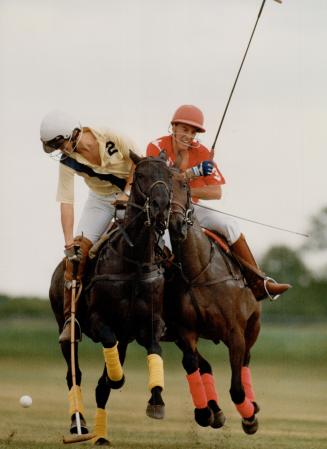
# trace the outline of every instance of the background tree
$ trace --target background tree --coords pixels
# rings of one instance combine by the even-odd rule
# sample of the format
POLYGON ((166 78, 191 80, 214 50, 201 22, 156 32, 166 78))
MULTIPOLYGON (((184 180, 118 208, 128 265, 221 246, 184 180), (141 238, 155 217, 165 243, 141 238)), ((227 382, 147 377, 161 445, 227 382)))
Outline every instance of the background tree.
POLYGON ((303 250, 314 251, 327 250, 327 207, 323 207, 318 213, 311 217, 309 224, 309 229, 308 233, 310 237, 306 241, 302 247, 303 250))
POLYGON ((280 246, 274 246, 267 251, 264 256, 261 263, 262 269, 272 277, 280 282, 290 283, 294 285, 307 286, 312 280, 312 274, 301 259, 299 252, 292 249, 284 245, 280 246))
POLYGON ((296 251, 285 246, 274 246, 267 251, 261 261, 261 269, 280 282, 290 283, 293 287, 281 296, 276 302, 272 303, 268 300, 263 301, 263 321, 270 322, 284 322, 289 324, 293 322, 313 322, 326 321, 327 313, 327 279, 316 279, 300 257, 300 251, 296 251))

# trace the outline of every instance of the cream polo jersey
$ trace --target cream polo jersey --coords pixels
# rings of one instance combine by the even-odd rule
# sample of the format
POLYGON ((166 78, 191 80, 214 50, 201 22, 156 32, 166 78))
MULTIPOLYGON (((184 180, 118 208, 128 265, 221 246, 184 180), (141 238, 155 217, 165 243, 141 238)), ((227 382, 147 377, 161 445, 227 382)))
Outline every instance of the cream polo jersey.
POLYGON ((75 175, 83 176, 85 182, 92 191, 99 195, 108 196, 123 190, 129 175, 132 166, 132 162, 129 157, 129 151, 130 149, 139 154, 141 153, 130 139, 118 134, 110 129, 102 128, 97 129, 93 128, 86 128, 92 132, 98 143, 101 165, 92 164, 79 154, 74 151, 70 157, 64 157, 60 160, 59 169, 59 175, 56 201, 63 203, 74 203, 74 179, 75 175))

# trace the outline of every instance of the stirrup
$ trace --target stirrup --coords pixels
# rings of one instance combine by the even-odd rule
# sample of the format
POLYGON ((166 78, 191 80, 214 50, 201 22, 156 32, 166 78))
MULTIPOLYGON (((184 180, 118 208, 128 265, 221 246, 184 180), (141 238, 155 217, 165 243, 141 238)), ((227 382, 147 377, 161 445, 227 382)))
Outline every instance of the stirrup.
MULTIPOLYGON (((82 334, 81 327, 79 322, 75 317, 75 325, 77 325, 78 329, 78 338, 75 339, 75 343, 76 341, 77 343, 82 341, 82 334)), ((67 324, 71 322, 71 317, 68 317, 64 323, 63 329, 63 331, 67 324)), ((77 333, 75 327, 75 334, 77 333)))
POLYGON ((280 295, 281 294, 277 294, 273 296, 270 293, 267 288, 267 282, 269 281, 274 283, 277 284, 277 281, 271 277, 265 276, 264 281, 264 288, 270 301, 274 301, 278 299, 280 295))

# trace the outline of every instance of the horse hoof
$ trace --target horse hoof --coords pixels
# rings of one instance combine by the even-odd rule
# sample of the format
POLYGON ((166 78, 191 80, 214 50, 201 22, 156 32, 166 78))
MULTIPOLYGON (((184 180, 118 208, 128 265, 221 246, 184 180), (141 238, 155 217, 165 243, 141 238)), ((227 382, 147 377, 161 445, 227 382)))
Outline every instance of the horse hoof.
POLYGON ((258 421, 255 415, 252 416, 254 417, 248 418, 243 418, 242 421, 242 427, 245 433, 250 435, 256 433, 258 429, 258 421))
POLYGON ((146 410, 146 415, 151 418, 156 419, 163 419, 165 414, 165 406, 163 405, 153 405, 148 403, 146 410))
POLYGON ((125 376, 123 375, 122 379, 121 379, 118 381, 114 381, 110 379, 110 388, 113 389, 118 389, 122 388, 123 384, 124 386, 125 380, 125 376))
POLYGON ((260 411, 260 407, 259 406, 256 402, 252 402, 254 407, 254 414, 256 414, 260 411))
POLYGON ((97 437, 99 438, 95 439, 93 444, 95 445, 102 446, 110 446, 110 441, 105 438, 101 437, 97 437))
POLYGON ((212 425, 214 421, 214 416, 211 409, 208 407, 204 408, 195 408, 194 411, 195 420, 199 425, 203 427, 207 427, 212 425))
POLYGON ((223 412, 221 410, 217 412, 214 412, 213 417, 213 421, 211 425, 211 427, 217 429, 223 427, 225 423, 226 419, 226 418, 223 412))

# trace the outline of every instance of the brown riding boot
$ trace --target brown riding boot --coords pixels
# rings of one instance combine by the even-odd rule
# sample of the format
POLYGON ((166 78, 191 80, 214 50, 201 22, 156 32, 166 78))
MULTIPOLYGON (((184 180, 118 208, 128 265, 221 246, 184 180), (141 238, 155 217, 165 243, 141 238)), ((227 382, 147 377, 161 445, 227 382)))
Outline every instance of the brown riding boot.
POLYGON ((243 273, 246 280, 254 295, 258 301, 264 299, 269 296, 272 299, 277 299, 278 296, 292 287, 288 284, 280 284, 268 277, 259 269, 243 234, 239 238, 230 248, 234 256, 239 262, 242 267, 243 273))
MULTIPOLYGON (((66 267, 64 275, 65 284, 64 285, 64 299, 63 303, 65 323, 62 331, 59 337, 59 342, 61 343, 66 341, 70 342, 71 335, 71 326, 70 322, 71 316, 71 300, 72 290, 73 268, 73 262, 66 258, 65 261, 66 263, 66 267)), ((80 248, 82 255, 80 260, 78 263, 77 276, 76 274, 77 286, 78 286, 82 278, 84 273, 89 251, 93 244, 90 240, 82 236, 78 236, 74 238, 74 244, 80 248)), ((76 313, 77 311, 77 302, 76 304, 76 313)))

